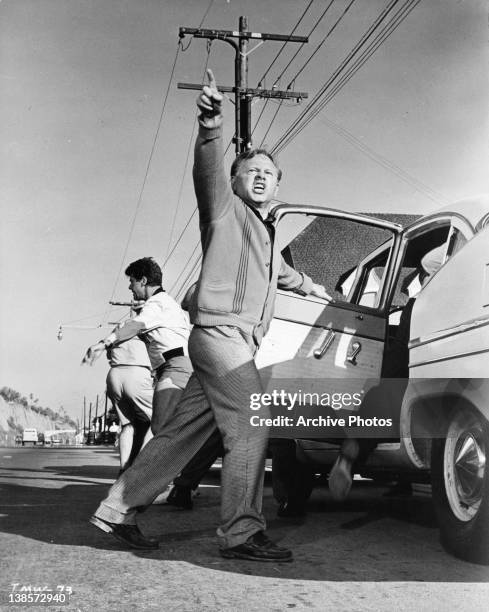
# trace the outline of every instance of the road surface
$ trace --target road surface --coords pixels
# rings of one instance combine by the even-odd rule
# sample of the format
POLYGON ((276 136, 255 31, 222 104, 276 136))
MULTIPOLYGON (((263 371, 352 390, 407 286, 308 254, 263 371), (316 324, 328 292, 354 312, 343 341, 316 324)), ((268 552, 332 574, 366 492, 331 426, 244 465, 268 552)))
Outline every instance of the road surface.
POLYGON ((0 448, 0 609, 107 611, 233 611, 332 610, 336 611, 489 610, 489 568, 463 562, 449 556, 441 548, 430 497, 416 494, 410 498, 389 499, 381 496, 386 489, 368 481, 355 482, 352 495, 346 503, 333 503, 325 486, 314 489, 305 520, 285 521, 275 518, 276 507, 267 477, 263 504, 271 537, 294 550, 295 562, 287 564, 265 563, 222 559, 217 552, 215 534, 219 513, 219 470, 213 469, 200 489, 193 511, 179 511, 169 506, 153 505, 141 516, 140 525, 145 533, 160 538, 160 550, 153 552, 126 551, 114 540, 86 522, 118 472, 118 458, 114 449, 99 447, 81 448, 0 448), (71 595, 66 605, 16 605, 13 596, 30 587, 71 595))

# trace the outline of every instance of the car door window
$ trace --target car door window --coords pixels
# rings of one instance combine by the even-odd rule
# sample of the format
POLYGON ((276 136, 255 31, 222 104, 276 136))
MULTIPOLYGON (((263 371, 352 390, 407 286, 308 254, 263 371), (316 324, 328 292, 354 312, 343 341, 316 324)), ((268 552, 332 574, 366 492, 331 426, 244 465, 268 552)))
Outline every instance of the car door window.
POLYGON ((277 226, 277 238, 282 246, 284 259, 293 267, 311 277, 314 282, 324 285, 328 293, 338 302, 349 302, 368 307, 377 307, 384 280, 385 270, 389 253, 388 247, 382 254, 382 258, 365 271, 365 277, 362 281, 361 295, 354 294, 351 290, 356 281, 359 263, 370 253, 376 251, 382 244, 392 244, 392 233, 389 229, 369 225, 353 220, 328 216, 288 214, 281 218, 277 226))

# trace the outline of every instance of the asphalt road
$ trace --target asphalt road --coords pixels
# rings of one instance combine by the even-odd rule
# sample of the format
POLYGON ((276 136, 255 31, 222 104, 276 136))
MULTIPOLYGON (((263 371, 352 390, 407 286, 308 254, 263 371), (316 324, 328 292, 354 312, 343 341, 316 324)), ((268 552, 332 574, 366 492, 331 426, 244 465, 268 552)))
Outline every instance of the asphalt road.
POLYGON ((386 489, 367 481, 356 481, 350 499, 344 503, 333 503, 325 486, 314 489, 305 520, 287 522, 275 517, 276 508, 267 477, 264 501, 270 536, 294 550, 295 562, 286 564, 266 563, 222 559, 217 552, 215 534, 219 513, 219 470, 212 470, 200 489, 193 511, 180 511, 166 505, 154 505, 141 515, 140 526, 145 533, 159 538, 161 548, 155 552, 126 551, 114 540, 86 522, 118 472, 118 460, 113 448, 85 448, 0 448, 0 609, 46 609, 46 605, 12 603, 13 596, 23 588, 45 588, 44 593, 72 593, 66 605, 51 604, 49 609, 92 611, 254 611, 311 610, 359 611, 408 610, 489 610, 489 568, 463 562, 448 556, 441 548, 430 497, 416 494, 409 498, 389 499, 381 496, 386 489))

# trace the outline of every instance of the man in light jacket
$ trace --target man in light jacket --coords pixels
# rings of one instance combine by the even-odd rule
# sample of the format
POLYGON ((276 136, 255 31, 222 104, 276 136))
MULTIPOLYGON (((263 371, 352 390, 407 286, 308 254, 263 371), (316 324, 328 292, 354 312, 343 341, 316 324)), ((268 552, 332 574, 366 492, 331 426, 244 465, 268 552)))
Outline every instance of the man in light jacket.
POLYGON ((222 557, 276 562, 292 560, 292 552, 268 539, 262 509, 263 481, 268 428, 250 426, 250 395, 264 390, 253 358, 272 319, 277 287, 330 300, 323 287, 315 284, 306 276, 293 270, 282 258, 272 222, 267 217, 281 177, 281 172, 267 151, 257 150, 240 155, 232 165, 230 183, 224 171, 222 137, 222 96, 218 91, 212 72, 208 71, 209 85, 204 86, 197 102, 200 114, 194 161, 194 183, 199 212, 203 256, 201 273, 189 308, 193 328, 189 340, 189 353, 194 371, 170 423, 147 444, 134 463, 113 486, 91 520, 95 525, 133 547, 155 548, 158 544, 142 535, 136 522, 138 508, 147 505, 187 462, 217 426, 223 438, 224 454, 221 481, 221 519, 217 530, 222 557))

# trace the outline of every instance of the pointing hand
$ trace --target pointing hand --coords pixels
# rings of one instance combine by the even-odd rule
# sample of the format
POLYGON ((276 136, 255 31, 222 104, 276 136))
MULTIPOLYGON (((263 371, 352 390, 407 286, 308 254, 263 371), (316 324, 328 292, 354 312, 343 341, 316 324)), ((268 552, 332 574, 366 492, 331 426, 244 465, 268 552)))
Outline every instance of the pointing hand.
POLYGON ((216 120, 222 113, 222 109, 223 95, 218 91, 215 79, 212 70, 207 69, 208 85, 204 85, 202 91, 197 100, 197 105, 202 114, 201 117, 209 128, 217 124, 216 120))

